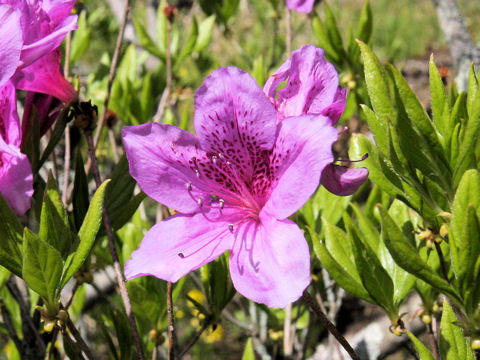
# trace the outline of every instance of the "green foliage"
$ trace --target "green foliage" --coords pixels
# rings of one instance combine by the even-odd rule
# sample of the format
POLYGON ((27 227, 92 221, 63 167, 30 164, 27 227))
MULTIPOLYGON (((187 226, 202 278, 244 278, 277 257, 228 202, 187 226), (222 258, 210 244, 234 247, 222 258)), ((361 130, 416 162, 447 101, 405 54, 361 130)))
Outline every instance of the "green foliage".
POLYGON ((10 208, 0 193, 0 217, 3 221, 0 221, 0 264, 16 275, 21 276, 22 272, 22 254, 21 250, 23 238, 23 229, 15 213, 10 208))

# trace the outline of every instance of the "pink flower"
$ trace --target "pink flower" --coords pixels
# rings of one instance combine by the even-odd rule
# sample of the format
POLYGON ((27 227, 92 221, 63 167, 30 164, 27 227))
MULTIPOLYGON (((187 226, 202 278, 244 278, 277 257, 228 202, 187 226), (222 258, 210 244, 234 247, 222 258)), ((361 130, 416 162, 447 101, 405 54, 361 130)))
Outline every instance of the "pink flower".
POLYGON ((20 124, 17 112, 15 88, 8 82, 0 87, 0 192, 14 212, 19 215, 22 215, 30 208, 31 198, 33 194, 33 177, 31 167, 28 159, 26 155, 20 152, 21 134, 20 124))
POLYGON ((17 89, 39 92, 54 96, 65 102, 71 101, 76 95, 75 90, 64 78, 60 71, 60 64, 61 56, 58 47, 67 33, 77 27, 77 16, 69 15, 76 0, 0 0, 0 86, 4 85, 7 81, 11 81, 17 89))
POLYGON ((296 12, 305 13, 309 13, 312 11, 314 4, 315 0, 288 0, 286 1, 288 9, 298 11, 296 12))
MULTIPOLYGON (((293 116, 298 116, 308 114, 319 114, 329 118, 332 125, 336 125, 345 108, 346 98, 346 90, 340 87, 337 73, 333 65, 324 59, 324 50, 310 45, 306 45, 293 52, 291 57, 268 79, 264 87, 264 92, 280 113, 278 121, 293 116), (283 81, 287 82, 284 88, 277 92, 278 87, 283 81)), ((366 180, 369 174, 367 168, 349 168, 331 163, 324 170, 321 177, 321 183, 331 192, 337 195, 344 196, 354 194, 366 180)))
POLYGON ((150 274, 173 283, 190 272, 213 260, 226 251, 230 251, 230 271, 233 283, 238 292, 255 301, 273 307, 283 307, 299 298, 310 281, 310 257, 307 243, 300 228, 288 218, 302 206, 317 188, 322 171, 334 159, 330 148, 337 137, 337 132, 327 117, 309 115, 287 118, 278 124, 276 109, 250 75, 234 67, 217 69, 206 79, 195 95, 195 128, 198 138, 176 127, 154 123, 124 128, 122 132, 131 174, 148 196, 180 213, 157 224, 147 233, 140 246, 125 264, 125 275, 129 279, 150 274))

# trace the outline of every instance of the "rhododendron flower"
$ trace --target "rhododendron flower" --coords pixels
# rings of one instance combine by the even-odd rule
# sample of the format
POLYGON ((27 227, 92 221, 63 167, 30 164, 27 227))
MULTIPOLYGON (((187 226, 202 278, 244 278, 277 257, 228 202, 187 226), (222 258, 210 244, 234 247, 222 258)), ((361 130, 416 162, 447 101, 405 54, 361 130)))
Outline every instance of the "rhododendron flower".
POLYGON ((76 0, 0 0, 0 86, 4 85, 7 81, 11 81, 17 89, 39 92, 54 96, 65 102, 72 100, 76 95, 75 90, 64 78, 60 71, 60 64, 61 56, 58 47, 67 33, 77 27, 77 15, 69 15, 76 0))
MULTIPOLYGON (((340 87, 337 73, 333 65, 324 58, 324 50, 311 45, 306 45, 293 52, 291 57, 268 79, 264 87, 264 91, 279 112, 279 121, 292 116, 298 116, 308 114, 319 114, 329 118, 332 125, 336 125, 345 108, 346 98, 346 90, 340 87), (286 81, 286 86, 277 92, 278 85, 286 81)), ((321 177, 321 183, 332 193, 343 196, 354 194, 366 180, 369 174, 367 168, 349 168, 331 163, 324 170, 321 177)))
POLYGON ((230 251, 230 272, 233 283, 238 292, 255 301, 273 307, 283 307, 299 298, 310 281, 310 257, 307 243, 300 228, 288 218, 304 204, 317 188, 322 171, 333 159, 331 147, 338 134, 327 117, 320 115, 307 115, 287 118, 278 123, 276 109, 250 75, 234 67, 215 70, 197 91, 195 98, 195 129, 198 137, 176 127, 154 123, 124 128, 122 132, 131 174, 145 193, 155 200, 180 212, 149 229, 139 248, 125 264, 125 274, 128 279, 149 274, 173 283, 186 274, 213 260, 226 251, 230 251))
POLYGON ((312 11, 314 4, 315 0, 287 0, 286 2, 289 10, 294 10, 301 13, 309 13, 312 11))
POLYGON ((21 134, 20 124, 17 112, 15 89, 11 83, 7 81, 6 85, 0 86, 0 192, 14 212, 19 215, 23 215, 30 207, 33 190, 33 177, 31 167, 28 159, 26 155, 20 152, 21 134))

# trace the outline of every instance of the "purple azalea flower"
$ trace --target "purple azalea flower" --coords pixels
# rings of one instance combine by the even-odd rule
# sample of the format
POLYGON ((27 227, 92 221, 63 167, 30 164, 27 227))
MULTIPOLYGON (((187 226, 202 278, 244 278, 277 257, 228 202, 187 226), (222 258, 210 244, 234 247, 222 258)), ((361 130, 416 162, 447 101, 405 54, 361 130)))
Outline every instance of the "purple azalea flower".
POLYGON ((230 272, 233 283, 238 292, 252 300, 273 307, 283 307, 299 298, 310 281, 310 258, 308 245, 300 228, 288 218, 304 204, 317 188, 322 171, 334 159, 330 148, 339 135, 326 116, 308 115, 287 118, 278 123, 276 109, 250 75, 234 67, 218 69, 205 79, 195 96, 195 129, 198 137, 173 126, 154 123, 123 128, 122 133, 131 174, 145 193, 157 201, 180 212, 157 224, 148 231, 139 247, 125 265, 125 275, 129 279, 149 274, 174 283, 188 273, 215 259, 226 251, 230 251, 230 272))
POLYGON ((17 89, 43 93, 54 96, 67 103, 76 97, 75 89, 64 78, 60 70, 60 64, 61 56, 58 47, 67 33, 77 27, 77 15, 69 15, 76 0, 0 0, 0 87, 10 80, 17 89))
MULTIPOLYGON (((306 45, 293 52, 291 57, 268 79, 264 87, 264 92, 277 109, 279 113, 278 122, 288 117, 309 114, 319 114, 329 118, 332 125, 336 125, 345 108, 346 100, 346 89, 340 87, 338 75, 334 66, 325 59, 323 50, 312 45, 306 45), (279 85, 286 81, 286 86, 277 92, 279 85)), ((327 190, 337 195, 345 196, 355 193, 368 177, 369 171, 365 168, 350 168, 336 165, 332 162, 324 170, 321 177, 321 182, 327 190)))
POLYGON ((33 194, 33 179, 32 170, 28 159, 26 155, 20 152, 21 134, 20 124, 17 112, 16 98, 15 89, 11 83, 10 81, 0 87, 0 192, 10 206, 16 214, 23 215, 30 208, 31 198, 33 194))
POLYGON ((309 13, 312 11, 314 4, 315 0, 287 0, 286 2, 289 10, 294 10, 301 13, 309 13))

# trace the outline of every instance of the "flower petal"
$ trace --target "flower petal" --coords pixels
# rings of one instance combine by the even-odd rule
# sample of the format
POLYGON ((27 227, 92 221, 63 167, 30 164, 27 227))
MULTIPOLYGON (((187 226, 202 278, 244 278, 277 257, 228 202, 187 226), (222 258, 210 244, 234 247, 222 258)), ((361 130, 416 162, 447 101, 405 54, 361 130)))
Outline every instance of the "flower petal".
POLYGON ((20 62, 20 55, 23 44, 22 33, 17 29, 20 29, 20 20, 21 14, 19 10, 14 10, 11 6, 4 4, 0 4, 0 86, 2 86, 14 73, 20 62))
MULTIPOLYGON (((312 45, 304 45, 303 47, 293 52, 291 58, 280 67, 267 81, 264 88, 265 92, 276 106, 278 111, 286 117, 291 116, 297 116, 307 114, 324 114, 323 111, 337 101, 341 102, 343 92, 340 92, 338 75, 333 65, 324 59, 324 49, 317 48, 312 45), (278 97, 276 100, 276 91, 279 84, 287 79, 286 87, 278 91, 278 97)), ((337 109, 342 107, 337 105, 337 109)))
POLYGON ((264 151, 272 149, 275 140, 277 112, 256 82, 249 74, 234 67, 216 69, 204 80, 204 84, 198 89, 195 95, 195 129, 204 150, 217 154, 220 153, 238 169, 244 179, 252 178, 256 163, 255 156, 259 155, 264 151))
POLYGON ((55 27, 61 23, 71 12, 75 4, 75 0, 43 0, 42 4, 42 8, 48 15, 50 19, 53 23, 55 27))
POLYGON ((37 60, 30 65, 17 71, 12 79, 18 89, 37 92, 53 96, 64 102, 69 102, 77 96, 75 90, 71 84, 65 79, 60 71, 60 66, 61 54, 59 50, 55 50, 37 60))
POLYGON ((205 154, 201 149, 197 138, 188 132, 173 126, 154 123, 149 123, 144 125, 134 126, 127 126, 122 129, 122 134, 130 169, 130 173, 137 182, 142 190, 150 197, 157 201, 182 213, 192 213, 199 210, 196 200, 205 190, 205 186, 201 179, 196 174, 192 159, 205 159, 205 154), (203 190, 200 194, 199 189, 203 190), (192 190, 188 190, 189 186, 192 190))
POLYGON ((312 11, 315 0, 287 0, 287 5, 288 9, 303 13, 309 13, 312 11))
POLYGON ((327 190, 336 195, 343 196, 353 195, 363 183, 367 180, 369 173, 368 168, 348 168, 343 166, 339 166, 332 163, 330 164, 323 170, 321 178, 321 183, 327 190))
POLYGON ((260 224, 252 222, 244 224, 236 231, 236 237, 233 250, 230 255, 230 272, 234 286, 239 293, 256 302, 265 304, 271 307, 284 307, 299 298, 310 281, 310 258, 308 245, 302 232, 295 223, 288 219, 278 220, 264 216, 260 224))
POLYGON ((31 198, 33 194, 33 178, 31 166, 27 157, 25 154, 20 153, 19 149, 12 145, 7 145, 0 136, 0 192, 14 212, 21 217, 31 206, 31 198))
POLYGON ((271 165, 276 172, 275 176, 276 180, 269 198, 262 211, 267 212, 279 219, 283 219, 291 215, 301 207, 315 191, 319 184, 321 174, 325 167, 333 161, 331 146, 336 141, 338 134, 336 129, 330 125, 330 120, 322 116, 307 115, 299 117, 290 117, 283 120, 280 124, 280 129, 273 153, 271 157, 271 165))
POLYGON ((233 244, 233 236, 228 227, 228 222, 209 222, 200 214, 189 216, 177 214, 157 224, 147 232, 139 248, 132 253, 132 258, 125 263, 125 275, 127 279, 148 275, 152 275, 166 281, 175 282, 188 273, 213 260, 226 251, 231 249, 233 244))
POLYGON ((22 67, 28 66, 41 57, 57 49, 68 32, 77 29, 77 15, 73 15, 66 18, 51 32, 39 38, 35 41, 24 45, 21 56, 22 67))
POLYGON ((21 142, 21 136, 20 123, 17 111, 17 101, 15 89, 12 83, 9 81, 0 87, 0 138, 3 138, 6 144, 10 144, 19 147, 21 142))

